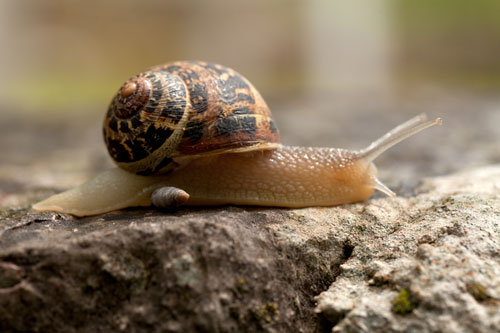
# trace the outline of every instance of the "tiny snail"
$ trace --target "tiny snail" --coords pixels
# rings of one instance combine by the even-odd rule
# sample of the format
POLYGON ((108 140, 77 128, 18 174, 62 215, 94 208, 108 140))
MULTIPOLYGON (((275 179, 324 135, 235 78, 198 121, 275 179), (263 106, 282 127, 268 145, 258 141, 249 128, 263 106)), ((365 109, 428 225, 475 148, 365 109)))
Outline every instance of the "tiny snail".
POLYGON ((418 116, 402 124, 375 141, 366 148, 358 151, 330 148, 291 147, 280 144, 279 133, 266 103, 249 81, 233 70, 220 65, 196 61, 190 62, 175 62, 154 67, 133 77, 124 83, 112 100, 105 118, 103 132, 108 151, 118 166, 75 188, 53 196, 34 205, 34 209, 68 213, 78 216, 94 215, 133 206, 153 206, 170 209, 179 205, 218 205, 229 204, 286 207, 330 206, 361 201, 370 197, 376 189, 390 196, 396 195, 377 179, 377 171, 372 161, 390 147, 426 128, 441 123, 440 118, 427 122, 425 115, 418 116))

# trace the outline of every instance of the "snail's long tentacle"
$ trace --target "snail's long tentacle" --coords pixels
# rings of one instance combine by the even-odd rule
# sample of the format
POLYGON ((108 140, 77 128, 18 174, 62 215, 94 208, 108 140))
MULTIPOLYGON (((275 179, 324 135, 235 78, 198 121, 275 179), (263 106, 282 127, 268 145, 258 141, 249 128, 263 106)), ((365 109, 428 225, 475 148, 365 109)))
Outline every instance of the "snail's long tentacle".
POLYGON ((442 120, 438 118, 427 122, 427 117, 424 113, 417 116, 398 126, 370 144, 368 147, 358 152, 358 157, 368 162, 371 162, 388 149, 400 142, 413 135, 429 127, 442 124, 442 120))

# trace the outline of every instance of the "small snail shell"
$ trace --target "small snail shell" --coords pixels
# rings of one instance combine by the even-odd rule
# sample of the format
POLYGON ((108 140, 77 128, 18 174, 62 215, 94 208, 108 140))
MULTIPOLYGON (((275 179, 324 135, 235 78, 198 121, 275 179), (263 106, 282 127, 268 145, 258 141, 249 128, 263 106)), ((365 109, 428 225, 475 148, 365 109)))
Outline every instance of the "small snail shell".
POLYGON ((175 62, 153 68, 131 78, 121 87, 111 103, 104 121, 104 136, 110 155, 120 167, 103 172, 95 178, 75 188, 53 196, 33 206, 37 210, 50 210, 82 216, 98 214, 127 207, 154 205, 158 207, 171 208, 181 205, 210 205, 233 204, 290 207, 329 206, 366 200, 377 189, 391 196, 396 195, 377 179, 377 171, 372 161, 390 147, 424 129, 442 122, 439 118, 428 122, 425 115, 415 117, 395 128, 359 152, 330 148, 293 147, 280 145, 278 132, 267 106, 258 92, 245 78, 229 68, 204 62, 175 62))

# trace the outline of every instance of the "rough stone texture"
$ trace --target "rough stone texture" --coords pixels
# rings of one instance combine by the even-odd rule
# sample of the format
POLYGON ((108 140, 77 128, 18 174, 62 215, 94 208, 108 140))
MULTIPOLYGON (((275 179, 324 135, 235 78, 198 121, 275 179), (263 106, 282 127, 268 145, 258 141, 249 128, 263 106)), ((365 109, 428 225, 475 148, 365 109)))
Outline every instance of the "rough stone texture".
POLYGON ((317 243, 309 247, 301 247, 282 241, 270 230, 273 220, 285 220, 286 215, 263 211, 248 212, 239 208, 226 211, 168 214, 139 211, 106 214, 97 220, 89 219, 78 220, 56 214, 30 215, 6 220, 9 227, 3 226, 0 260, 0 331, 83 331, 87 332, 108 331, 151 331, 174 332, 205 331, 291 331, 295 329, 309 330, 317 325, 312 309, 312 296, 325 289, 333 280, 337 268, 344 260, 343 244, 334 239, 326 244, 317 243))
POLYGON ((191 211, 183 210, 173 214, 144 210, 133 210, 106 214, 98 218, 78 219, 54 213, 30 214, 7 218, 1 226, 0 261, 0 329, 9 331, 97 331, 102 330, 183 332, 188 331, 323 331, 332 326, 334 332, 407 332, 500 331, 500 166, 474 170, 446 177, 426 180, 417 190, 419 194, 411 198, 380 198, 364 203, 331 208, 285 209, 233 208, 191 211), (313 313, 313 296, 318 294, 316 310, 331 323, 326 323, 313 313))
POLYGON ((323 313, 335 326, 333 332, 500 332, 500 166, 469 171, 446 177, 428 180, 418 189, 421 193, 413 198, 392 201, 382 200, 360 209, 356 228, 362 228, 353 241, 354 251, 348 261, 340 266, 341 272, 329 289, 316 298, 318 302, 317 311, 323 313), (371 220, 369 224, 360 223, 359 218, 364 215, 364 221, 371 220))
POLYGON ((75 185, 110 165, 100 134, 100 114, 75 118, 73 113, 53 119, 42 120, 11 113, 0 113, 0 148, 2 155, 0 166, 0 331, 67 332, 124 331, 128 332, 245 331, 283 332, 407 332, 479 332, 500 331, 500 166, 493 166, 500 163, 499 99, 451 94, 393 104, 371 99, 356 106, 331 103, 314 107, 316 114, 304 118, 300 105, 286 113, 275 112, 284 143, 359 148, 400 122, 424 110, 444 119, 444 127, 431 129, 384 154, 377 162, 382 180, 399 194, 394 200, 378 194, 366 202, 330 208, 282 209, 247 207, 226 207, 207 209, 182 209, 173 213, 142 209, 133 209, 80 219, 68 215, 32 212, 28 207, 35 201, 75 185), (331 113, 331 109, 351 111, 331 113))

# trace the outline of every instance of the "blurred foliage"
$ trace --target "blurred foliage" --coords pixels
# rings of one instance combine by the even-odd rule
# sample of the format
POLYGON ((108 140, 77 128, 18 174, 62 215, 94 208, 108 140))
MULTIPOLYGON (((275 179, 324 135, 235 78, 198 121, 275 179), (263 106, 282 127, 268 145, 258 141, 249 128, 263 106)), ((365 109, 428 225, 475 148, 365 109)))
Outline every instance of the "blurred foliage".
POLYGON ((393 1, 397 29, 395 29, 398 42, 398 67, 402 76, 406 78, 436 80, 457 84, 467 87, 492 88, 497 90, 500 86, 500 1, 494 0, 437 0, 401 1, 393 1))
POLYGON ((351 88, 363 95, 363 80, 372 79, 374 86, 384 86, 390 78, 389 90, 409 83, 455 85, 467 88, 496 89, 500 88, 500 1, 496 0, 381 0, 369 8, 385 13, 367 21, 366 2, 353 0, 348 5, 338 0, 264 0, 251 2, 238 0, 172 0, 70 1, 4 0, 0 4, 0 43, 4 46, 0 58, 0 106, 8 106, 17 111, 70 111, 73 105, 88 106, 89 112, 101 113, 122 82, 135 73, 156 64, 182 59, 200 59, 221 63, 234 68, 249 78, 266 98, 300 99, 303 93, 315 89, 314 83, 329 84, 328 78, 340 77, 336 85, 325 86, 325 91, 334 91, 344 80, 332 62, 337 61, 335 44, 342 33, 347 56, 338 68, 353 67, 353 77, 360 77, 351 88), (359 61, 380 70, 363 76, 359 61), (355 25, 370 24, 358 31, 355 25), (356 42, 360 30, 364 39, 356 42), (354 21, 344 24, 347 16, 354 21), (316 59, 323 59, 315 69, 316 59), (372 56, 382 50, 382 55, 372 56), (378 59, 370 64, 370 58, 378 59))

